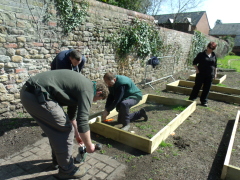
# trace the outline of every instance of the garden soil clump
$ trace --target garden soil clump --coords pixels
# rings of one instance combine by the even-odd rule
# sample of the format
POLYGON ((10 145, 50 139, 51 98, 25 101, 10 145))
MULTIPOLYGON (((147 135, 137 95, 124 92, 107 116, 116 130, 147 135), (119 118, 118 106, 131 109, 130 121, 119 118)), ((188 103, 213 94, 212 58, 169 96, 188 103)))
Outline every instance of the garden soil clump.
MULTIPOLYGON (((184 180, 209 179, 216 180, 220 179, 222 169, 233 126, 237 111, 240 110, 239 105, 211 100, 208 101, 209 108, 201 106, 198 97, 196 110, 175 130, 174 134, 170 135, 152 154, 145 153, 139 150, 94 133, 91 134, 94 142, 103 144, 103 150, 95 153, 103 153, 118 161, 127 165, 124 180, 151 180, 184 180)), ((0 158, 4 158, 14 153, 19 151, 28 145, 32 144, 44 136, 43 132, 33 119, 26 115, 21 115, 21 117, 9 118, 2 119, 0 122, 0 141, 1 145, 0 152, 0 158)), ((166 84, 173 82, 172 77, 152 84, 153 88, 148 85, 138 84, 138 87, 142 90, 143 94, 152 94, 179 99, 187 100, 188 96, 176 93, 166 91, 166 84)), ((218 72, 227 75, 227 79, 221 83, 229 87, 240 89, 240 73, 234 72, 218 72)), ((156 117, 156 111, 147 109, 147 113, 150 118, 155 116, 156 122, 165 121, 165 124, 180 112, 174 112, 172 107, 167 109, 162 109, 163 112, 170 110, 174 113, 172 115, 167 113, 156 117)), ((175 80, 185 80, 195 72, 187 70, 174 75, 175 80)), ((233 159, 239 158, 240 148, 240 138, 235 139, 235 153, 231 154, 233 159)), ((90 113, 94 113, 104 109, 104 101, 93 105, 90 113)), ((147 132, 145 136, 156 133, 154 132, 159 130, 163 127, 153 126, 148 129, 152 132, 147 132)), ((148 122, 131 123, 131 127, 138 126, 142 126, 148 122)), ((237 135, 240 131, 238 126, 237 135)))

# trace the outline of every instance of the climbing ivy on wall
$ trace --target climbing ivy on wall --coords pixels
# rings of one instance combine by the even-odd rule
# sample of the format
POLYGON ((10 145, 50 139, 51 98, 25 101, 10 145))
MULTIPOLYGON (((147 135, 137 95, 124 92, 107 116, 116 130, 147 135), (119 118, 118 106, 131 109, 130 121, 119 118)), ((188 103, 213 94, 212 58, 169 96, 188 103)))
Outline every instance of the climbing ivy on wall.
POLYGON ((188 65, 191 65, 193 60, 199 52, 201 52, 206 48, 207 40, 207 39, 204 34, 203 34, 199 31, 195 31, 194 34, 192 41, 192 43, 189 54, 188 59, 188 65))
POLYGON ((78 3, 74 2, 71 0, 56 0, 56 6, 60 14, 60 22, 62 26, 65 33, 68 33, 72 31, 73 29, 81 24, 87 15, 87 11, 89 6, 89 2, 88 4, 87 0, 83 0, 78 3))
POLYGON ((150 55, 153 56, 159 56, 161 52, 161 50, 163 46, 162 38, 157 30, 154 25, 151 25, 144 21, 142 21, 138 19, 134 19, 131 24, 131 25, 121 27, 115 34, 112 34, 112 36, 111 40, 113 44, 116 54, 117 58, 120 62, 124 62, 127 61, 127 56, 132 55, 136 57, 136 59, 141 59, 141 61, 144 61, 146 57, 150 55))

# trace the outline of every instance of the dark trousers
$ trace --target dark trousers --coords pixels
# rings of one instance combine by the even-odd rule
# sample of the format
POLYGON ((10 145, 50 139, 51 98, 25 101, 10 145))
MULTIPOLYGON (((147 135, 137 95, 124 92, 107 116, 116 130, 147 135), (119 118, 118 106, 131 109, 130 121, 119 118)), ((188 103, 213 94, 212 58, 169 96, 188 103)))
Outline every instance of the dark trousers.
POLYGON ((122 124, 124 125, 122 126, 125 126, 131 122, 132 121, 134 121, 141 118, 141 116, 140 111, 135 112, 131 113, 129 111, 132 106, 136 105, 139 101, 140 100, 132 99, 128 99, 123 101, 118 105, 118 109, 117 107, 119 113, 118 116, 118 122, 122 124))
POLYGON ((196 99, 201 88, 202 86, 202 92, 200 98, 201 104, 203 104, 207 103, 207 99, 211 86, 213 78, 214 77, 210 76, 202 75, 198 73, 197 75, 196 73, 195 84, 190 95, 189 100, 194 100, 196 99))

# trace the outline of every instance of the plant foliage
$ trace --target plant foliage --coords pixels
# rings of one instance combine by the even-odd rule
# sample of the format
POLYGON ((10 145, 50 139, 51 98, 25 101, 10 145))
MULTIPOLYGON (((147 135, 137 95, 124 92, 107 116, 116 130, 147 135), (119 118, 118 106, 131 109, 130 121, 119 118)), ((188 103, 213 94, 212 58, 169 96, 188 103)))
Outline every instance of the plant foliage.
POLYGON ((113 35, 112 41, 115 49, 117 58, 121 61, 125 61, 127 57, 127 56, 132 55, 137 56, 137 58, 139 58, 143 60, 148 56, 150 55, 159 56, 163 45, 162 39, 158 31, 155 27, 154 25, 151 25, 144 21, 141 21, 137 19, 135 19, 130 26, 125 26, 119 29, 119 31, 114 34, 113 35))
POLYGON ((62 26, 65 33, 68 33, 72 31, 73 29, 81 24, 87 15, 87 10, 89 6, 89 3, 85 0, 82 1, 78 3, 74 2, 71 0, 56 0, 57 3, 56 4, 57 8, 60 13, 60 18, 61 18, 60 22, 62 26))

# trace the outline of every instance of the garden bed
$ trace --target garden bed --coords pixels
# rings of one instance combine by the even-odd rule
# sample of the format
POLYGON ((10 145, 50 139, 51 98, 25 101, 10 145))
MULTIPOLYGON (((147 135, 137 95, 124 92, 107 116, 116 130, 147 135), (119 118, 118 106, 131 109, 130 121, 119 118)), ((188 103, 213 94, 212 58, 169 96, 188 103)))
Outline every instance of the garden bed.
POLYGON ((234 124, 230 140, 228 147, 227 153, 225 158, 224 165, 222 171, 221 179, 232 180, 238 180, 240 176, 239 152, 240 151, 234 151, 238 148, 239 144, 239 136, 240 138, 239 131, 239 123, 238 123, 240 119, 239 117, 240 115, 240 111, 238 111, 234 124), (233 157, 232 155, 233 153, 233 157))
MULTIPOLYGON (((217 78, 213 80, 213 82, 211 83, 215 84, 219 84, 223 82, 226 78, 228 76, 221 74, 217 74, 217 78)), ((188 80, 193 81, 195 81, 196 75, 197 74, 193 74, 189 76, 188 80)))
MULTIPOLYGON (((231 103, 235 103, 240 104, 240 90, 238 89, 231 88, 212 85, 208 96, 209 99, 221 101, 231 103)), ((177 81, 170 83, 166 85, 166 90, 169 91, 180 93, 187 95, 191 95, 190 94, 195 83, 190 81, 177 80, 177 81)), ((202 89, 198 95, 199 96, 201 96, 202 89)))
MULTIPOLYGON (((183 123, 186 118, 196 109, 196 102, 171 98, 164 97, 155 95, 150 95, 146 94, 140 102, 136 106, 132 107, 135 108, 141 105, 148 106, 150 102, 150 109, 154 107, 155 108, 160 108, 160 106, 165 107, 169 106, 167 109, 171 106, 186 107, 182 112, 177 111, 179 112, 174 115, 170 116, 169 117, 166 113, 163 118, 159 118, 160 121, 156 120, 158 117, 151 116, 149 118, 154 117, 155 120, 149 120, 149 122, 145 122, 140 125, 136 122, 135 126, 139 126, 152 127, 153 129, 149 128, 151 132, 151 136, 149 132, 143 136, 139 128, 138 134, 124 131, 118 128, 101 122, 101 116, 98 116, 102 113, 100 112, 90 117, 95 120, 98 115, 97 122, 90 124, 90 128, 92 132, 94 132, 103 136, 125 144, 143 151, 148 153, 152 153, 159 145, 163 141, 182 123, 183 123), (150 125, 151 121, 158 124, 161 120, 162 122, 159 128, 155 128, 157 125, 150 125), (168 119, 171 117, 172 119, 168 119)), ((107 118, 112 118, 118 114, 114 109, 107 118)), ((133 131, 137 130, 136 127, 133 131)), ((134 124, 132 127, 134 128, 134 124)))

